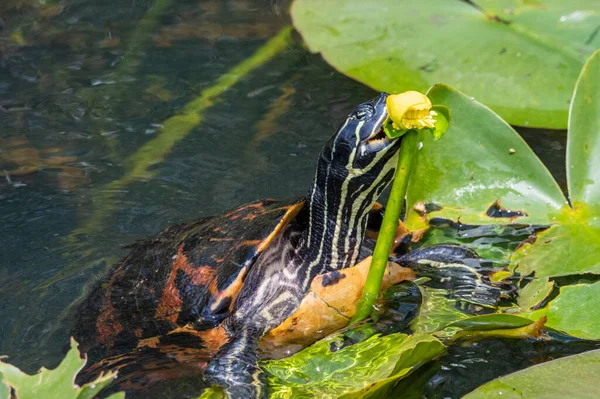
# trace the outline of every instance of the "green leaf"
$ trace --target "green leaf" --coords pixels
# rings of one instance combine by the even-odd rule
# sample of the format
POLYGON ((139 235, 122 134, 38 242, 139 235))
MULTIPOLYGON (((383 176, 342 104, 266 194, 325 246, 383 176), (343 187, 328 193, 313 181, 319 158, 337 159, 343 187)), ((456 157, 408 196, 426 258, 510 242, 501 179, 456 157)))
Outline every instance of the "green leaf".
POLYGON ((462 399, 494 399, 498 398, 511 399, 531 399, 564 398, 591 399, 600 397, 600 389, 597 383, 598 375, 600 375, 600 350, 595 350, 536 365, 512 374, 501 377, 481 386, 474 391, 466 395, 462 399))
POLYGON ((575 337, 587 339, 600 339, 600 282, 592 284, 580 284, 562 287, 558 296, 548 303, 546 307, 532 312, 519 314, 522 316, 535 320, 547 315, 548 319, 546 325, 555 329, 563 331, 575 337))
POLYGON ((6 383, 3 378, 3 376, 1 372, 0 374, 0 399, 10 399, 10 388, 6 383))
POLYGON ((224 390, 222 387, 216 386, 212 386, 207 388, 203 391, 203 393, 196 399, 226 399, 226 395, 224 390))
POLYGON ((408 188, 406 226, 412 230, 427 228, 427 223, 413 207, 420 202, 442 206, 441 210, 429 212, 427 218, 445 218, 467 224, 502 224, 515 223, 549 224, 559 213, 566 201, 559 187, 549 172, 520 136, 505 122, 486 107, 461 93, 445 85, 435 85, 427 94, 434 104, 443 104, 452 111, 452 123, 443 138, 436 141, 426 132, 421 133, 422 148, 408 188), (492 217, 487 214, 490 209, 493 216, 509 215, 513 217, 492 217))
POLYGON ((451 118, 450 110, 446 106, 442 105, 434 105, 431 109, 437 113, 437 115, 435 118, 436 122, 435 123, 435 127, 432 133, 435 140, 438 140, 443 137, 447 130, 449 126, 451 118))
POLYGON ((286 359, 263 362, 262 367, 267 374, 267 380, 272 398, 306 397, 333 398, 341 397, 346 398, 385 398, 389 390, 397 380, 405 377, 425 363, 445 353, 444 345, 437 339, 429 335, 408 336, 404 334, 391 334, 386 336, 375 335, 362 342, 331 352, 330 348, 340 347, 344 342, 342 336, 320 341, 308 348, 286 359))
POLYGON ((575 206, 579 203, 586 203, 590 205, 596 205, 600 203, 600 75, 600 51, 593 54, 586 63, 578 80, 572 102, 569 118, 569 129, 567 145, 567 174, 570 199, 575 206))
POLYGON ((511 269, 525 276, 535 273, 536 278, 564 276, 568 275, 589 273, 600 274, 600 230, 584 223, 569 223, 554 226, 538 234, 536 241, 532 244, 526 244, 520 247, 514 254, 511 260, 511 269))
POLYGON ((551 293, 554 287, 554 282, 549 280, 549 278, 538 278, 534 279, 518 291, 518 305, 522 311, 529 311, 536 307, 545 300, 547 296, 551 293))
POLYGON ((454 322, 447 326, 446 328, 463 330, 468 331, 486 331, 504 329, 513 329, 523 327, 532 324, 534 321, 522 317, 505 314, 488 314, 490 315, 485 315, 470 317, 470 318, 454 322))
MULTIPOLYGON (((56 369, 50 370, 43 368, 35 375, 27 375, 16 367, 0 361, 0 372, 3 376, 3 382, 12 387, 15 391, 17 399, 35 399, 39 398, 52 399, 89 399, 93 398, 114 379, 116 374, 112 373, 104 374, 93 381, 80 387, 75 384, 75 378, 77 374, 85 365, 86 359, 80 357, 77 347, 77 343, 72 338, 71 348, 61 363, 56 369)), ((124 393, 117 393, 110 396, 110 399, 124 398, 124 393)))
POLYGON ((409 131, 406 129, 396 129, 394 126, 393 121, 389 118, 384 122, 383 127, 383 129, 388 138, 393 139, 399 138, 400 137, 407 133, 409 131))
POLYGON ((596 0, 565 1, 561 0, 538 0, 531 2, 499 0, 474 1, 479 7, 462 0, 422 1, 375 0, 371 1, 347 0, 295 0, 291 9, 294 26, 301 33, 311 52, 320 52, 331 65, 341 72, 377 90, 397 93, 409 90, 423 91, 432 84, 444 82, 470 94, 496 111, 511 124, 566 129, 569 102, 575 82, 586 57, 600 46, 600 35, 593 34, 600 21, 596 0))

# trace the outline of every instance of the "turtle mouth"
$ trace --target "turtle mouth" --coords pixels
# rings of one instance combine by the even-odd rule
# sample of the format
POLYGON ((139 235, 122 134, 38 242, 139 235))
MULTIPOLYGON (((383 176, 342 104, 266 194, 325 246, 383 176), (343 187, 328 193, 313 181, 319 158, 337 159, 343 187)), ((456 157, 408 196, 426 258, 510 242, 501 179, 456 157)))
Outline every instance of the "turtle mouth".
POLYGON ((363 151, 364 154, 382 151, 392 145, 396 141, 387 137, 385 133, 383 128, 384 124, 382 123, 378 129, 374 130, 372 134, 362 143, 363 151))

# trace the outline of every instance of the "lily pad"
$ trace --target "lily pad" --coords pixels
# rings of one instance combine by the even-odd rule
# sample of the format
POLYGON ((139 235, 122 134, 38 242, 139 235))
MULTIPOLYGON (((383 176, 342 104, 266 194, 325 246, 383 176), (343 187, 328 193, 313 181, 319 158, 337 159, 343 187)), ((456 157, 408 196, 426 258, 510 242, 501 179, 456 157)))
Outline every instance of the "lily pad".
POLYGON ((511 261, 511 268, 524 276, 534 274, 538 278, 590 273, 600 274, 600 230, 583 223, 569 223, 554 226, 538 234, 536 241, 532 244, 527 244, 519 248, 515 253, 511 261))
POLYGON ((528 311, 535 308, 546 299, 546 298, 552 291, 554 287, 554 282, 550 281, 548 277, 544 278, 535 279, 523 288, 519 290, 518 299, 518 305, 522 311, 528 311))
POLYGON ((593 34, 600 22, 596 0, 579 0, 572 2, 557 0, 538 0, 531 2, 512 0, 475 0, 471 2, 458 0, 414 2, 391 0, 358 1, 354 0, 295 0, 291 9, 294 26, 300 32, 311 51, 320 53, 337 70, 377 90, 396 93, 411 90, 423 91, 432 84, 444 82, 470 94, 493 109, 511 124, 566 129, 569 102, 576 79, 585 60, 600 44, 600 35, 593 34))
POLYGON ((426 229, 429 220, 436 218, 450 219, 465 224, 550 224, 567 202, 551 174, 519 135, 505 122, 488 108, 469 97, 445 85, 436 85, 427 92, 433 103, 445 105, 452 111, 452 122, 445 136, 436 142, 426 131, 419 134, 422 145, 418 161, 410 181, 407 196, 407 210, 405 223, 410 230, 426 229), (416 204, 422 204, 426 209, 430 207, 432 211, 425 213, 416 204))
MULTIPOLYGON (((95 380, 80 387, 74 383, 76 376, 86 363, 86 359, 80 357, 76 342, 72 338, 71 348, 64 359, 56 369, 50 370, 43 368, 35 375, 27 375, 15 366, 0 361, 0 374, 2 378, 0 385, 8 385, 14 389, 16 399, 35 399, 39 398, 54 399, 92 399, 115 378, 115 372, 102 375, 95 380)), ((115 393, 106 399, 121 399, 125 398, 125 393, 115 393)), ((0 388, 0 395, 3 389, 0 388)))
POLYGON ((489 399, 494 398, 517 399, 526 398, 530 399, 565 398, 591 399, 600 397, 600 388, 598 388, 597 379, 600 374, 600 349, 566 357, 530 367, 524 370, 504 376, 485 384, 463 397, 463 399, 489 399))
POLYGON ((544 316, 548 317, 547 326, 563 331, 575 337, 587 339, 600 339, 600 282, 592 284, 580 284, 562 287, 559 294, 556 298, 549 302, 547 306, 541 309, 528 313, 520 314, 524 317, 527 317, 534 320, 544 316))
MULTIPOLYGON (((567 177, 571 202, 576 208, 581 202, 598 208, 600 203, 600 151, 600 50, 591 56, 582 71, 574 93, 569 119, 569 129, 567 147, 567 177)), ((600 210, 596 209, 596 216, 600 215, 600 210)), ((595 224, 600 224, 599 219, 595 224)))
POLYGON ((491 314, 489 315, 485 315, 477 316, 454 322, 447 326, 446 328, 454 328, 467 331, 485 331, 501 329, 513 329, 523 327, 533 323, 533 321, 528 319, 516 316, 504 314, 491 314))
POLYGON ((344 347, 344 341, 342 336, 320 341, 314 345, 286 359, 264 362, 261 367, 266 371, 271 398, 287 398, 291 397, 350 398, 384 398, 397 380, 407 376, 416 369, 427 362, 445 353, 444 345, 434 337, 422 334, 413 336, 402 334, 391 334, 386 336, 375 335, 360 343, 344 347))

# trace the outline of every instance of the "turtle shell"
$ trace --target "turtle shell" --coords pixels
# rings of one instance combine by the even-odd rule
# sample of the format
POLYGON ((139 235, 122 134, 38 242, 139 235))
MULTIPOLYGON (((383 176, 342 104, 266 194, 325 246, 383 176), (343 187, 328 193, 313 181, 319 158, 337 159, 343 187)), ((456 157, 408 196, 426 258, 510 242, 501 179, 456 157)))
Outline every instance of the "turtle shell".
POLYGON ((135 244, 130 253, 112 268, 110 273, 96 286, 77 312, 73 334, 93 363, 102 358, 125 354, 141 347, 159 347, 157 340, 166 341, 160 343, 163 348, 172 342, 173 348, 209 349, 213 355, 227 339, 219 323, 230 314, 248 271, 260 254, 295 217, 304 205, 304 199, 291 202, 261 200, 241 206, 226 214, 170 227, 154 237, 135 244))

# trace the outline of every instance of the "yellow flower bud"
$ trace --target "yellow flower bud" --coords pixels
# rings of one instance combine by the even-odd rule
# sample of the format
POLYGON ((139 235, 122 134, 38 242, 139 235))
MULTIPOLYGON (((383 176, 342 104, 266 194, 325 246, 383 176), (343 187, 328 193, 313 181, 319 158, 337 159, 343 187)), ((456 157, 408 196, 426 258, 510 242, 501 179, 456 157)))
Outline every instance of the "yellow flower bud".
POLYGON ((432 104, 429 98, 423 94, 416 91, 408 91, 403 93, 388 96, 386 102, 389 115, 393 123, 394 128, 399 129, 412 129, 433 128, 436 121, 433 117, 437 115, 436 111, 431 110, 432 104))

